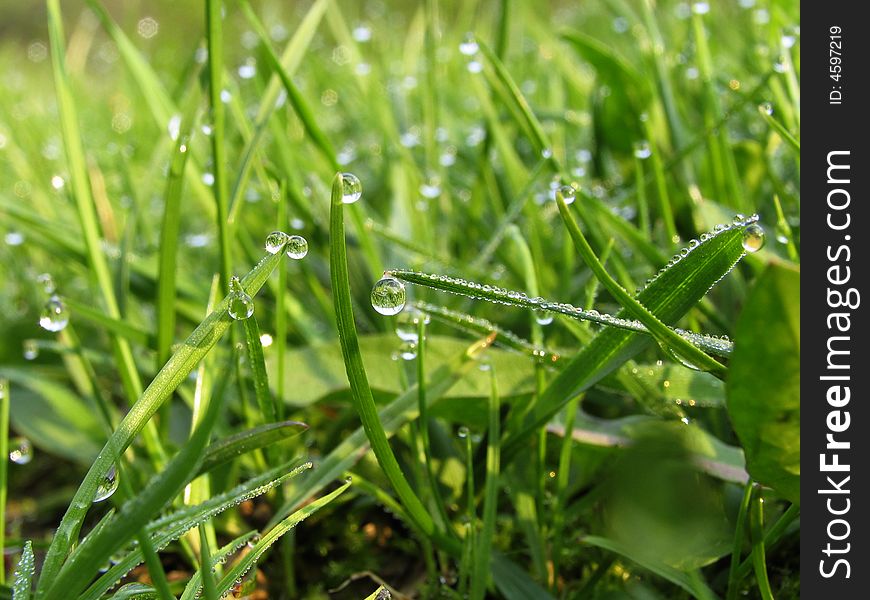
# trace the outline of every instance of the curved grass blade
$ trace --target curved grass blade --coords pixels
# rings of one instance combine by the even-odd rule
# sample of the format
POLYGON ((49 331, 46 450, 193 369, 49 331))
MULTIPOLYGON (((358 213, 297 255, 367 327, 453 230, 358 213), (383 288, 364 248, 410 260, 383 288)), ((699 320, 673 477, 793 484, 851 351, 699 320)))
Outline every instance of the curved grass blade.
MULTIPOLYGON (((745 254, 742 244, 744 229, 755 220, 750 219, 748 223, 743 221, 727 226, 718 226, 711 233, 702 235, 699 242, 691 245, 685 256, 671 262, 638 293, 637 300, 664 323, 674 322, 695 306, 711 287, 728 274, 745 254)), ((529 415, 502 447, 506 461, 516 456, 527 436, 548 421, 574 396, 586 390, 640 351, 650 343, 649 338, 630 331, 610 327, 603 330, 578 352, 530 407, 529 415)), ((626 318, 628 312, 623 309, 615 318, 626 318)))
POLYGON ((271 423, 277 421, 279 412, 276 405, 277 401, 270 393, 259 327, 255 316, 253 315, 243 321, 244 325, 249 362, 251 368, 256 398, 262 417, 266 422, 271 423))
MULTIPOLYGON (((236 538, 219 549, 212 558, 211 563, 212 568, 224 563, 230 555, 239 550, 244 546, 254 541, 260 535, 255 531, 250 531, 236 538)), ((179 600, 194 600, 198 595, 202 585, 202 569, 196 571, 187 584, 179 600)))
POLYGON ((132 583, 122 586, 111 598, 111 600, 154 600, 159 598, 155 588, 149 585, 140 583, 132 583))
POLYGON ((330 493, 306 505, 279 523, 265 534, 252 550, 247 554, 228 571, 217 585, 217 594, 222 597, 228 592, 236 580, 240 578, 251 569, 268 549, 283 535, 306 518, 320 509, 341 494, 350 486, 351 482, 347 481, 342 486, 330 493))
MULTIPOLYGON (((146 528, 156 549, 159 550, 197 526, 229 508, 267 492, 285 481, 310 469, 312 463, 307 463, 288 471, 293 462, 289 462, 268 471, 222 494, 215 496, 196 506, 188 506, 151 522, 146 528)), ((141 551, 137 548, 126 555, 105 573, 81 596, 79 600, 97 600, 121 578, 144 560, 141 551)))
POLYGON ((53 598, 67 598, 83 590, 104 561, 126 543, 147 523, 148 519, 179 493, 196 472, 222 405, 219 399, 210 403, 197 428, 188 441, 168 464, 162 472, 155 476, 141 492, 123 505, 115 519, 85 539, 62 568, 43 597, 49 600, 53 598))
MULTIPOLYGON (((530 298, 524 293, 446 276, 395 269, 387 271, 389 275, 406 282, 476 299, 523 308, 560 314, 577 320, 594 322, 627 331, 650 334, 649 330, 640 321, 581 308, 565 303, 559 303, 538 297, 530 298)), ((675 333, 693 345, 720 356, 729 356, 733 346, 729 339, 705 335, 674 328, 675 333)), ((535 349, 534 352, 541 353, 542 349, 535 349)), ((551 362, 556 355, 550 354, 551 362)))
POLYGON ((210 445, 206 450, 201 464, 195 476, 198 476, 245 453, 272 445, 302 433, 309 428, 306 424, 294 421, 285 421, 278 423, 271 423, 243 431, 223 439, 210 445))
POLYGON ((408 483, 392 451, 375 405, 361 356, 353 313, 347 262, 342 199, 344 183, 342 174, 338 173, 333 180, 330 210, 330 269, 337 324, 345 365, 355 407, 379 464, 414 522, 428 536, 435 534, 435 525, 432 518, 408 483))
MULTIPOLYGON (((103 475, 145 426, 151 417, 217 342, 233 321, 227 312, 229 298, 225 297, 215 310, 196 328, 157 374, 151 383, 121 422, 92 465, 75 495, 60 524, 46 556, 37 590, 40 595, 44 593, 47 586, 56 576, 78 533, 85 515, 103 475)), ((283 253, 266 255, 241 281, 248 295, 254 295, 263 285, 271 272, 281 261, 283 253)))
POLYGON ((491 395, 489 401, 489 421, 487 437, 486 472, 482 525, 480 535, 476 536, 474 550, 474 567, 471 582, 471 589, 470 596, 471 600, 482 600, 486 592, 487 585, 490 578, 490 551, 495 530, 495 525, 499 484, 500 456, 500 426, 499 399, 495 369, 490 369, 491 395))

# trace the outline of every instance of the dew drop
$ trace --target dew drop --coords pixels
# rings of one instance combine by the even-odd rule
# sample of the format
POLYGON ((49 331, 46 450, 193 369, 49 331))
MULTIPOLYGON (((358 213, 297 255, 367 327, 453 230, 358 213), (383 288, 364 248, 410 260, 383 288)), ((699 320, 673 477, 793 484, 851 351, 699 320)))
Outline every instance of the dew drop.
POLYGON ((290 236, 286 245, 286 253, 288 257, 297 260, 304 258, 308 252, 308 242, 304 237, 297 235, 290 236))
POLYGON ((460 426, 457 431, 457 434, 459 438, 467 438, 469 434, 469 428, 465 426, 460 426))
POLYGON ((118 477, 116 467, 113 463, 107 471, 97 488, 93 502, 96 503, 105 500, 114 494, 118 487, 118 477))
POLYGON ((535 320, 538 324, 544 326, 548 325, 552 323, 554 319, 552 313, 543 310, 535 309, 533 312, 535 320))
POLYGON ((557 193, 563 200, 566 205, 570 205, 575 201, 576 197, 576 190, 571 186, 566 185, 558 188, 557 193))
POLYGON ((404 284, 394 277, 389 276, 385 276, 375 283, 372 289, 371 296, 372 307, 379 313, 386 316, 392 316, 401 312, 405 305, 406 297, 404 284))
POLYGON ((26 437, 17 437, 9 440, 9 459, 13 462, 20 465, 28 464, 33 459, 33 450, 31 442, 26 437))
POLYGON ((251 296, 246 293, 239 280, 238 277, 233 276, 230 281, 230 292, 228 310, 229 315, 236 320, 243 320, 248 318, 254 313, 254 304, 251 296))
POLYGON ((56 287, 52 277, 49 273, 42 273, 36 277, 37 283, 41 285, 45 293, 49 295, 54 294, 56 290, 56 287))
POLYGON ((396 325, 396 335, 403 341, 408 342, 417 343, 419 339, 418 327, 422 316, 421 312, 412 308, 413 309, 404 310, 398 314, 396 325))
POLYGON ((745 251, 749 253, 755 253, 763 247, 765 240, 765 234, 763 228, 757 224, 751 224, 744 230, 742 240, 742 245, 745 251))
POLYGON ((265 249, 271 254, 275 254, 279 252, 291 237, 288 234, 282 231, 274 231, 266 237, 265 244, 265 249))
POLYGON ((409 361, 417 359, 417 346, 416 342, 408 341, 404 341, 400 346, 398 351, 398 355, 402 360, 409 361))
POLYGON ((27 360, 35 360, 39 355, 39 348, 36 340, 32 339, 28 339, 23 341, 22 347, 23 349, 23 357, 27 360))
POLYGON ((633 152, 635 157, 639 159, 648 159, 651 155, 651 149, 648 141, 643 140, 633 144, 633 152))
POLYGON ((53 294, 46 303, 40 315, 39 324, 43 329, 53 332, 58 332, 64 329, 68 323, 69 319, 69 312, 62 300, 57 296, 53 294))
POLYGON ((475 39, 474 35, 471 33, 467 33, 462 41, 459 46, 460 53, 466 56, 474 56, 479 50, 479 46, 475 39))
POLYGON ((758 105, 758 110, 763 114, 769 116, 773 114, 773 107, 772 103, 768 102, 764 102, 758 105))
POLYGON ((544 148, 541 152, 541 157, 544 159, 549 159, 553 157, 553 153, 552 149, 548 148, 544 148))
POLYGON ((342 196, 341 199, 344 204, 352 204, 360 199, 362 191, 361 183, 358 177, 350 173, 341 173, 342 196))

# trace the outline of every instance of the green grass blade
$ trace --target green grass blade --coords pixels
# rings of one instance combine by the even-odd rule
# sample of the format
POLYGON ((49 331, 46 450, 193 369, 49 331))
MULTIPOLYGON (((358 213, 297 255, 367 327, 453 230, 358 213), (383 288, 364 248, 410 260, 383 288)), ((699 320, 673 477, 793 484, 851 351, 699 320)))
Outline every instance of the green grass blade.
POLYGON ((283 535, 309 516, 314 513, 340 495, 351 485, 350 480, 332 492, 309 503, 283 520, 267 532, 249 553, 248 553, 227 572, 218 584, 217 593, 222 597, 227 593, 237 579, 241 578, 249 570, 254 567, 262 555, 283 535))
POLYGON ((253 315, 243 321, 244 325, 249 362, 252 371, 256 400, 263 419, 268 423, 272 423, 278 420, 279 411, 276 405, 276 399, 272 397, 270 392, 259 328, 256 317, 253 315))
POLYGON ((476 540, 474 551, 474 570, 472 575, 470 600, 482 600, 486 592, 487 584, 490 578, 490 551, 494 535, 498 496, 500 460, 500 405, 495 370, 491 369, 490 373, 491 387, 491 396, 489 402, 489 421, 487 439, 486 473, 482 525, 482 530, 476 540))
MULTIPOLYGON (((9 382, 4 378, 0 377, 0 557, 4 557, 6 530, 6 522, 7 481, 9 448, 8 442, 10 406, 10 393, 9 382)), ((5 584, 6 575, 4 566, 0 566, 0 585, 5 584)))
MULTIPOLYGON (((38 589, 42 593, 57 574, 66 555, 74 543, 83 520, 101 478, 118 457, 132 442, 135 437, 146 425, 151 417, 211 349, 231 325, 232 320, 227 313, 229 298, 225 297, 215 310, 198 326, 158 373, 136 403, 126 415, 89 470, 61 522, 46 556, 38 589)), ((267 255, 241 281, 248 295, 254 295, 263 285, 271 272, 281 261, 283 254, 267 255)))
POLYGON ((343 177, 339 172, 333 180, 330 211, 330 270, 338 330, 348 378, 355 406, 379 464, 411 517, 419 528, 429 536, 435 534, 435 525, 432 518, 408 483, 393 453, 377 411, 362 361, 353 313, 347 262, 343 210, 343 177))
POLYGON ((773 600, 773 595, 767 573, 765 546, 763 531, 763 499, 760 486, 756 486, 753 490, 749 508, 749 520, 752 543, 752 563, 754 568, 758 589, 762 600, 773 600))
POLYGON ((25 542, 20 559, 12 577, 12 600, 30 600, 33 580, 35 569, 35 560, 32 546, 32 542, 28 540, 25 542))
POLYGON ((208 536, 204 525, 199 525, 200 555, 200 566, 199 573, 201 574, 203 597, 207 600, 219 600, 214 574, 212 570, 212 562, 208 536))
POLYGON ((739 592, 738 586, 740 579, 738 576, 738 572, 740 564, 740 558, 746 530, 746 517, 748 512, 752 494, 753 484, 751 481, 746 484, 740 505, 735 525, 735 530, 728 581, 726 596, 726 600, 736 600, 739 592))
MULTIPOLYGON (((709 289, 728 273, 745 254, 742 244, 746 224, 741 222, 727 226, 720 226, 710 233, 702 235, 700 243, 691 246, 691 250, 682 258, 664 269, 639 292, 637 300, 664 323, 674 322, 699 302, 709 289)), ((530 408, 531 417, 503 446, 503 456, 513 458, 519 450, 525 438, 555 415, 572 397, 587 389, 645 347, 649 340, 632 332, 614 328, 606 328, 578 353, 551 382, 530 408)), ((615 316, 625 318, 624 310, 615 316)))
POLYGON ((197 476, 248 452, 273 445, 300 434, 309 429, 306 424, 294 421, 285 421, 278 423, 269 423, 243 431, 213 443, 207 448, 198 471, 197 476))
POLYGON ((693 344, 667 326, 612 278, 598 259, 570 212, 561 191, 557 191, 556 195, 559 211, 573 241, 575 248, 603 286, 625 309, 629 314, 642 323, 656 339, 701 369, 711 372, 724 379, 725 367, 699 349, 693 344))
POLYGON ((142 491, 122 506, 116 518, 94 535, 89 536, 77 547, 76 552, 60 570, 43 597, 49 600, 56 598, 68 598, 84 589, 106 559, 133 537, 139 529, 147 523, 149 518, 163 508, 184 486, 196 472, 221 407, 221 402, 213 401, 209 405, 206 413, 192 436, 161 473, 154 477, 142 491))

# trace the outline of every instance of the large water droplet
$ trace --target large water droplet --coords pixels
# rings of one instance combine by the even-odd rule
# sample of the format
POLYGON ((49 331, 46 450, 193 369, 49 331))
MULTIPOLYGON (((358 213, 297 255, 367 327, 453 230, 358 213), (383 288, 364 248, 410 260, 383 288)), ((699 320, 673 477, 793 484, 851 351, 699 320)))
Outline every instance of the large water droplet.
POLYGON ((33 459, 33 450, 31 442, 26 437, 16 437, 9 440, 9 459, 13 462, 20 465, 28 464, 33 459))
POLYGON ((95 503, 105 500, 114 494, 118 487, 118 477, 116 467, 114 463, 107 471, 98 485, 93 501, 95 503))
POLYGON ((286 253, 288 257, 297 260, 304 258, 308 252, 308 242, 304 237, 297 235, 291 235, 286 245, 286 253))
POLYGON ((288 234, 282 231, 274 231, 267 236, 265 242, 265 249, 271 254, 275 254, 281 251, 282 247, 287 243, 290 238, 288 234))
POLYGON ((744 230, 742 240, 742 245, 745 251, 749 253, 755 253, 763 247, 765 240, 765 233, 762 227, 757 224, 751 224, 744 230))
POLYGON ((371 299, 372 307, 379 313, 383 315, 390 316, 398 314, 404 308, 406 297, 404 284, 395 278, 390 276, 385 276, 374 284, 371 294, 371 299))
POLYGON ((40 315, 39 324, 42 328, 52 332, 58 332, 64 329, 68 323, 69 319, 69 312, 62 300, 57 296, 53 294, 46 303, 40 315))
POLYGON ((246 293, 238 278, 234 276, 230 281, 230 292, 228 310, 229 315, 234 319, 239 320, 243 320, 248 318, 254 313, 254 304, 251 296, 246 293))
POLYGON ((533 311, 534 317, 537 323, 543 326, 549 325, 553 322, 554 318, 552 313, 543 310, 535 309, 533 311))
POLYGON ((460 53, 466 56, 474 56, 479 50, 479 46, 476 41, 473 33, 468 32, 465 36, 463 40, 459 46, 460 53))
POLYGON ((39 353, 39 348, 36 340, 32 339, 28 339, 23 342, 22 346, 23 352, 23 357, 27 360, 34 360, 38 357, 39 353))
POLYGON ((341 173, 342 185, 342 202, 346 204, 350 204, 358 201, 361 196, 362 190, 361 182, 358 177, 350 173, 341 173))
POLYGON ((566 185, 559 188, 558 187, 557 194, 561 196, 565 204, 568 205, 572 204, 576 198, 576 190, 571 186, 566 185))

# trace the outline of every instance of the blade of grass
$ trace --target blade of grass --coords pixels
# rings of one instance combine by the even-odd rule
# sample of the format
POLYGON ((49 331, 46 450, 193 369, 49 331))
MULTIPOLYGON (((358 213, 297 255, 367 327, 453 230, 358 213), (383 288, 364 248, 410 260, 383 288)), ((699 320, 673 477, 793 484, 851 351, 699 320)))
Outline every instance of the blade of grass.
POLYGON ((763 600, 773 600, 773 595, 768 578, 766 563, 765 546, 763 531, 763 499, 760 486, 755 485, 753 490, 749 508, 749 525, 752 544, 752 562, 760 595, 763 600))
POLYGON ((475 542, 474 553, 475 562, 472 576, 470 600, 483 600, 490 577, 490 550, 494 536, 499 484, 500 454, 500 404, 495 370, 492 366, 490 370, 491 392, 489 402, 489 420, 487 438, 486 473, 483 510, 482 529, 475 542))
POLYGON ((248 452, 273 445, 300 434, 309 429, 306 424, 294 421, 285 421, 277 423, 270 423, 240 432, 215 442, 207 448, 198 471, 197 476, 248 452))
POLYGON ((212 564, 211 553, 209 547, 208 535, 203 524, 198 527, 200 543, 200 567, 199 571, 201 575, 203 596, 207 600, 218 600, 217 588, 214 576, 212 564))
POLYGON ((751 481, 746 484, 736 520, 734 537, 726 596, 726 600, 736 600, 739 591, 738 589, 739 579, 737 574, 740 563, 740 559, 746 528, 746 519, 751 499, 754 483, 751 481))
MULTIPOLYGON (((9 449, 8 445, 10 398, 10 390, 8 380, 0 377, 0 557, 5 556, 5 526, 7 491, 7 479, 9 449)), ((0 568, 0 585, 5 584, 6 571, 4 563, 0 568)))
POLYGON ((12 600, 31 600, 32 581, 35 573, 35 560, 33 551, 32 542, 28 540, 24 544, 18 564, 14 572, 12 580, 12 600))
POLYGON ((277 421, 279 417, 279 412, 276 399, 272 397, 269 387, 260 333, 255 314, 243 321, 245 331, 248 356, 253 378, 256 400, 261 412, 261 416, 268 424, 277 421))
POLYGON ((632 316, 643 323, 654 337, 698 368, 711 372, 719 377, 724 379, 725 367, 666 325, 614 280, 598 259, 570 212, 560 189, 556 194, 556 198, 562 218, 574 243, 575 248, 603 286, 626 310, 632 316))
MULTIPOLYGON (((57 574, 66 556, 76 539, 83 520, 101 478, 118 457, 132 442, 135 437, 146 425, 151 417, 217 342, 233 321, 227 313, 229 298, 225 297, 215 310, 197 327, 161 369, 121 422, 89 470, 63 517, 46 556, 37 590, 41 597, 57 574)), ((263 285, 271 272, 281 261, 282 253, 265 256, 241 281, 248 295, 254 295, 263 285)))

